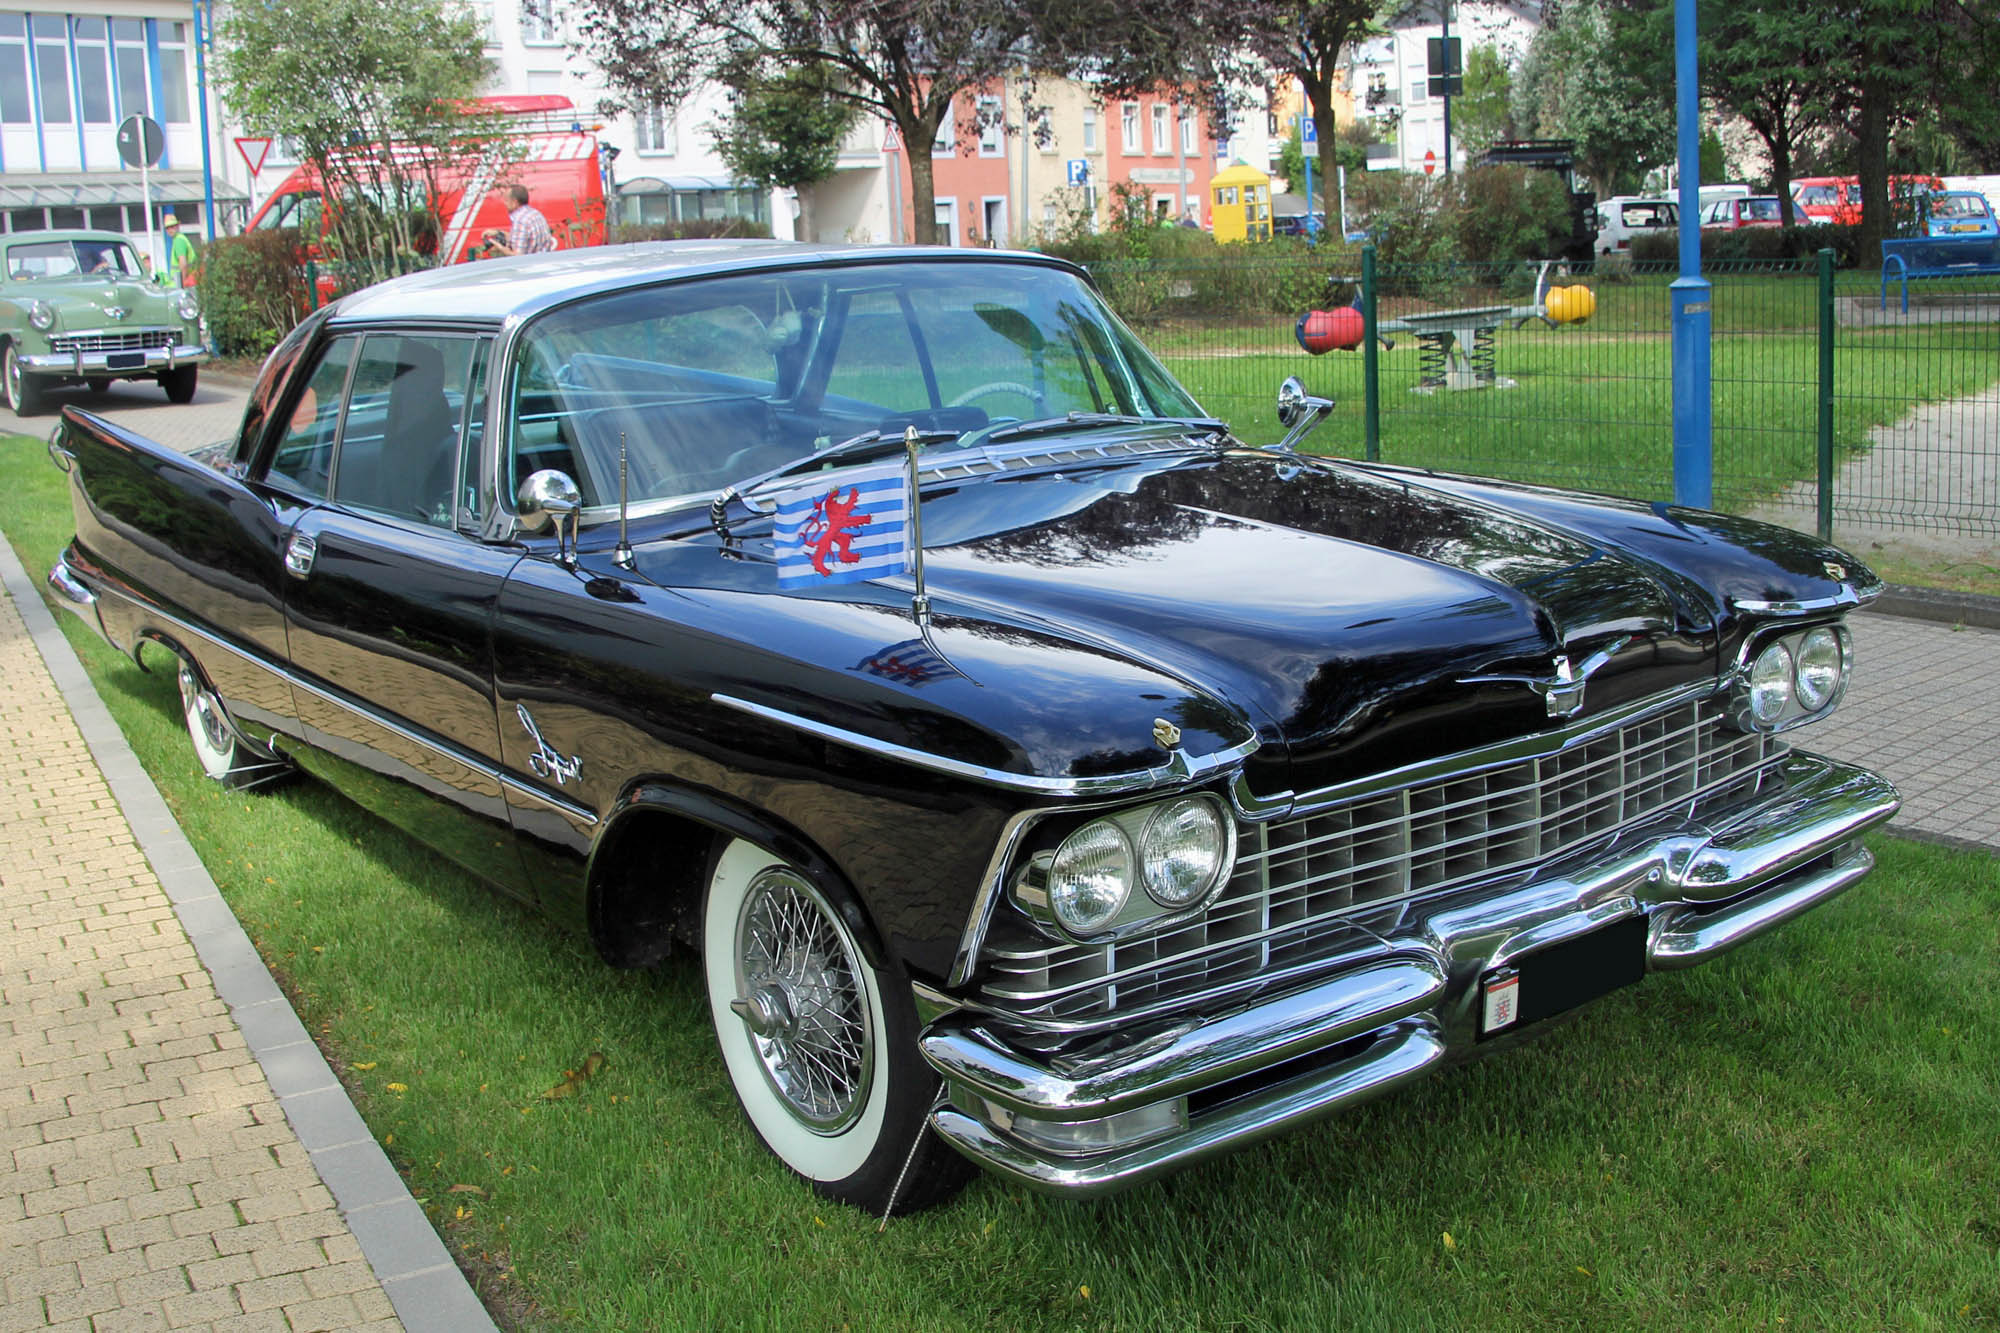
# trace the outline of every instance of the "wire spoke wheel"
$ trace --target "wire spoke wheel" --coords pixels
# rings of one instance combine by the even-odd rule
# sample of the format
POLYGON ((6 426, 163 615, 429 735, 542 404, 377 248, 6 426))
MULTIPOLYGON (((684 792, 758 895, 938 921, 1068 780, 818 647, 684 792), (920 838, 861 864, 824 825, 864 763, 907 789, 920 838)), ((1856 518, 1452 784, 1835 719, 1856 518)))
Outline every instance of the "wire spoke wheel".
POLYGON ((738 1012, 752 1032, 765 1075, 801 1122, 821 1133, 833 1133, 851 1124, 860 1111, 873 1063, 872 1033, 854 951, 823 900, 801 877, 786 868, 771 868, 756 877, 739 916, 736 958, 742 990, 738 1012))

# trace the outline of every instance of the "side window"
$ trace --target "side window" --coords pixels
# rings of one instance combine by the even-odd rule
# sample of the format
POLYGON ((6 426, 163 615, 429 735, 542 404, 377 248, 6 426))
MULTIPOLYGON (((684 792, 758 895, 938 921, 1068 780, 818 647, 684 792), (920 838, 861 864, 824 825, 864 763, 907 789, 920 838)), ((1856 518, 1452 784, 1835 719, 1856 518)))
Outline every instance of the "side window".
POLYGON ((320 498, 329 493, 342 396, 358 339, 339 338, 329 345, 293 407, 291 416, 277 445, 268 470, 269 477, 291 489, 320 498))
POLYGON ((491 349, 491 340, 481 339, 474 345, 464 390, 465 424, 457 474, 458 521, 465 526, 475 526, 481 518, 479 490, 479 460, 487 411, 488 378, 491 349))
POLYGON ((335 502, 448 527, 454 524, 452 504, 459 468, 461 423, 476 340, 462 336, 379 334, 365 336, 352 380, 332 494, 335 502))

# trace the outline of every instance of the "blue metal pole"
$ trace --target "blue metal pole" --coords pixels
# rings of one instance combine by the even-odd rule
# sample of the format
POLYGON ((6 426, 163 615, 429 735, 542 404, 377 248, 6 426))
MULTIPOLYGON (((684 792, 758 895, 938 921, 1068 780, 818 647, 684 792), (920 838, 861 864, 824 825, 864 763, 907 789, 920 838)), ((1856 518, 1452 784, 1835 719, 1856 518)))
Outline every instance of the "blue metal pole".
POLYGON ((1677 143, 1679 190, 1679 276, 1671 287, 1674 500, 1677 504, 1705 508, 1713 504, 1712 380, 1711 353, 1711 285, 1701 274, 1699 207, 1699 116, 1695 0, 1675 0, 1677 143))
POLYGON ((205 54, 209 39, 209 25, 212 15, 204 0, 193 0, 197 73, 197 92, 200 108, 200 125, 202 137, 202 165, 204 188, 204 219, 206 239, 211 242, 216 238, 215 201, 211 156, 211 135, 209 121, 209 102, 205 65, 205 54))

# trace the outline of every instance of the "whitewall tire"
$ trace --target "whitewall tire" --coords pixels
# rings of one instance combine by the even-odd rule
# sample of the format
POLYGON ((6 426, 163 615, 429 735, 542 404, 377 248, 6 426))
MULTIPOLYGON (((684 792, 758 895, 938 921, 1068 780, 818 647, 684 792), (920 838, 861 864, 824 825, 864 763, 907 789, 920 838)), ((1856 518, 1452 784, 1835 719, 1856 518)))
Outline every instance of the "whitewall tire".
POLYGON ((786 1165, 828 1196, 876 1212, 923 1207, 957 1190, 969 1168, 924 1127, 938 1080, 917 1054, 915 1015, 906 979, 872 966, 830 889, 784 858, 737 839, 722 849, 709 878, 702 921, 703 963, 711 1016, 727 1072, 742 1109, 761 1139, 786 1165))

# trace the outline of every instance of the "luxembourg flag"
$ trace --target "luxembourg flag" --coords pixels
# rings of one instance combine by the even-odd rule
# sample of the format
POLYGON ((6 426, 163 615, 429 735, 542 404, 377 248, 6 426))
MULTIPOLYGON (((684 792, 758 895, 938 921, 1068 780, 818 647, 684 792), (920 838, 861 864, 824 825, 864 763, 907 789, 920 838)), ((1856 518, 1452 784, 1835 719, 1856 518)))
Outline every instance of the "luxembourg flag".
POLYGON ((910 567, 910 522, 906 468, 901 463, 842 469, 823 474, 811 484, 778 495, 774 537, 779 589, 784 591, 861 581, 904 572, 910 567))

